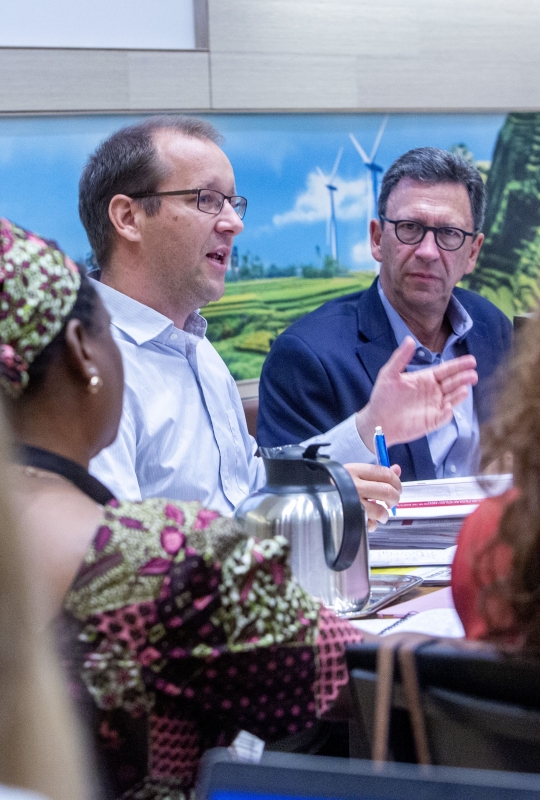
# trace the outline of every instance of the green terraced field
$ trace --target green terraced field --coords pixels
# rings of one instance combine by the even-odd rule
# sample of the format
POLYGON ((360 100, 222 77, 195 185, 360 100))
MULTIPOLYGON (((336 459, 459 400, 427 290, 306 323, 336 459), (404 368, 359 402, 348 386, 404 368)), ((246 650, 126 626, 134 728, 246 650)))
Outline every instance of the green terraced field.
POLYGON ((368 288, 375 276, 370 272, 356 272, 346 276, 326 279, 309 279, 295 277, 255 280, 227 283, 224 297, 219 301, 206 306, 203 313, 208 321, 208 337, 227 364, 236 380, 259 377, 263 363, 272 341, 295 320, 315 309, 327 301, 339 296, 368 288))

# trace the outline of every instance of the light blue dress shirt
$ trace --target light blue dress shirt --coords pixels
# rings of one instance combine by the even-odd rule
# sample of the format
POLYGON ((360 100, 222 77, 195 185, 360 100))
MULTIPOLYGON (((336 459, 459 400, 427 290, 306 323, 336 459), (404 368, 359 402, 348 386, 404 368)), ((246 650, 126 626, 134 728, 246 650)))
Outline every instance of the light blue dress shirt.
POLYGON ((96 287, 111 316, 113 336, 122 352, 125 376, 123 412, 118 436, 113 445, 103 451, 91 462, 90 471, 119 498, 135 500, 159 496, 185 500, 198 500, 206 507, 228 514, 254 489, 264 483, 264 467, 260 458, 255 457, 256 442, 248 433, 241 401, 233 378, 218 353, 205 337, 206 321, 197 313, 190 314, 184 330, 177 329, 171 320, 156 311, 105 285, 95 282, 96 287))
MULTIPOLYGON (((472 387, 469 387, 468 396, 455 410, 452 422, 427 435, 427 439, 437 478, 468 476, 477 474, 479 465, 479 426, 476 411, 474 407, 472 387)), ((433 353, 419 342, 386 297, 379 281, 378 292, 399 346, 407 336, 412 336, 416 345, 416 352, 406 371, 413 372, 433 366, 468 353, 463 341, 473 324, 471 317, 460 302, 452 294, 446 315, 452 329, 442 353, 433 353)))
MULTIPOLYGON (((102 283, 94 283, 112 319, 112 333, 122 353, 125 377, 123 411, 117 440, 91 461, 90 471, 120 499, 137 500, 152 497, 199 501, 204 506, 229 515, 247 495, 265 484, 265 472, 262 460, 254 455, 258 446, 248 432, 241 400, 234 380, 224 362, 205 336, 206 322, 199 313, 190 314, 183 330, 176 328, 171 320, 154 310, 102 283)), ((330 431, 306 442, 330 442, 331 446, 321 451, 338 461, 370 461, 374 456, 363 444, 358 434, 353 416, 330 431)))

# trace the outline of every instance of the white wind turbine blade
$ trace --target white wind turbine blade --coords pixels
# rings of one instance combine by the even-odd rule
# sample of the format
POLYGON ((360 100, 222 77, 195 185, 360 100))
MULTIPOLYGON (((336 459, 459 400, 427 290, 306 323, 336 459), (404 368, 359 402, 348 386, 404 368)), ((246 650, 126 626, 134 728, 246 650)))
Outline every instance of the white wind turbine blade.
MULTIPOLYGON (((331 202, 329 199, 329 205, 326 220, 326 245, 331 245, 331 202)), ((323 181, 326 188, 327 183, 327 179, 321 169, 317 165, 316 170, 323 181)))
POLYGON ((343 152, 343 146, 341 146, 339 150, 330 176, 329 183, 333 184, 339 165, 343 152))
POLYGON ((374 202, 373 193, 371 189, 370 180, 368 176, 366 176, 366 186, 367 190, 366 192, 367 196, 366 217, 367 225, 366 240, 369 245, 370 239, 370 222, 373 217, 374 213, 374 202))
MULTIPOLYGON (((370 244, 371 240, 370 231, 370 223, 376 214, 374 197, 372 191, 370 178, 366 176, 367 201, 366 214, 366 247, 369 254, 370 250, 370 244)), ((379 262, 375 262, 375 270, 377 275, 379 275, 380 267, 379 262)))
POLYGON ((373 194, 369 186, 368 195, 367 213, 368 223, 368 231, 369 229, 369 223, 373 217, 374 211, 374 203, 373 194))
POLYGON ((379 129, 370 157, 370 163, 373 163, 375 157, 387 123, 389 118, 387 114, 383 120, 379 129))
POLYGON ((331 232, 331 254, 334 261, 337 261, 337 236, 336 225, 332 219, 331 232))
POLYGON ((351 132, 349 136, 354 146, 365 164, 370 163, 367 155, 355 137, 351 132))

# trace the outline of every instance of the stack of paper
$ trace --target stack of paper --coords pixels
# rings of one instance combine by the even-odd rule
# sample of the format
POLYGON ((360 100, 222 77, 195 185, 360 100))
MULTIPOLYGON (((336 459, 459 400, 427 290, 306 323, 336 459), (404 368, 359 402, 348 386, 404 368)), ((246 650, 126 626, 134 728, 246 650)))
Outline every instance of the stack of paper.
POLYGON ((411 574, 422 578, 424 584, 430 586, 444 586, 449 584, 451 579, 451 567, 457 546, 453 546, 446 549, 396 549, 388 550, 382 549, 370 551, 370 566, 373 574, 411 574))
POLYGON ((455 544, 464 517, 474 511, 482 499, 488 495, 497 495, 509 488, 512 479, 510 475, 499 475, 482 478, 480 484, 475 477, 408 482, 403 484, 403 491, 395 517, 391 515, 386 525, 379 525, 377 529, 369 535, 370 549, 393 549, 400 548, 445 549, 455 544))
POLYGON ((397 516, 383 526, 379 526, 374 533, 370 534, 370 548, 377 549, 382 548, 386 549, 407 548, 440 548, 444 549, 455 544, 463 521, 463 517, 423 519, 404 519, 397 516))

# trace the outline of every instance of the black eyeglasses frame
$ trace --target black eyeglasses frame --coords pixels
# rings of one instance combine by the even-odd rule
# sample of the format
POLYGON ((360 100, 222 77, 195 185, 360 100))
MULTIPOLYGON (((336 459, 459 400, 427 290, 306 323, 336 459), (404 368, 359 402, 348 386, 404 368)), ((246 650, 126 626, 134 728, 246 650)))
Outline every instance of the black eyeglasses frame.
POLYGON ((414 246, 421 243, 425 237, 428 231, 433 232, 437 247, 448 252, 454 252, 460 249, 466 241, 466 237, 470 236, 474 238, 480 231, 476 230, 472 232, 465 231, 455 226, 440 226, 442 227, 427 226, 417 221, 404 219, 398 220, 392 220, 383 215, 379 215, 381 220, 394 225, 396 238, 402 243, 410 246, 414 246), (401 239, 398 234, 398 225, 404 222, 409 222, 419 226, 423 229, 421 237, 415 242, 406 242, 401 239), (438 237, 439 232, 450 229, 457 231, 464 237, 458 247, 452 248, 447 248, 440 244, 438 237))
POLYGON ((223 208, 226 199, 242 221, 244 217, 247 209, 247 198, 235 195, 227 196, 218 190, 205 188, 198 188, 196 189, 141 193, 135 193, 128 195, 132 199, 140 199, 153 197, 172 196, 177 196, 197 194, 197 209, 203 213, 209 214, 215 216, 219 214, 223 208), (210 211, 200 208, 200 193, 206 191, 210 191, 219 195, 223 198, 219 210, 215 212, 210 211), (240 200, 244 201, 244 207, 241 215, 231 202, 234 200, 240 200))

